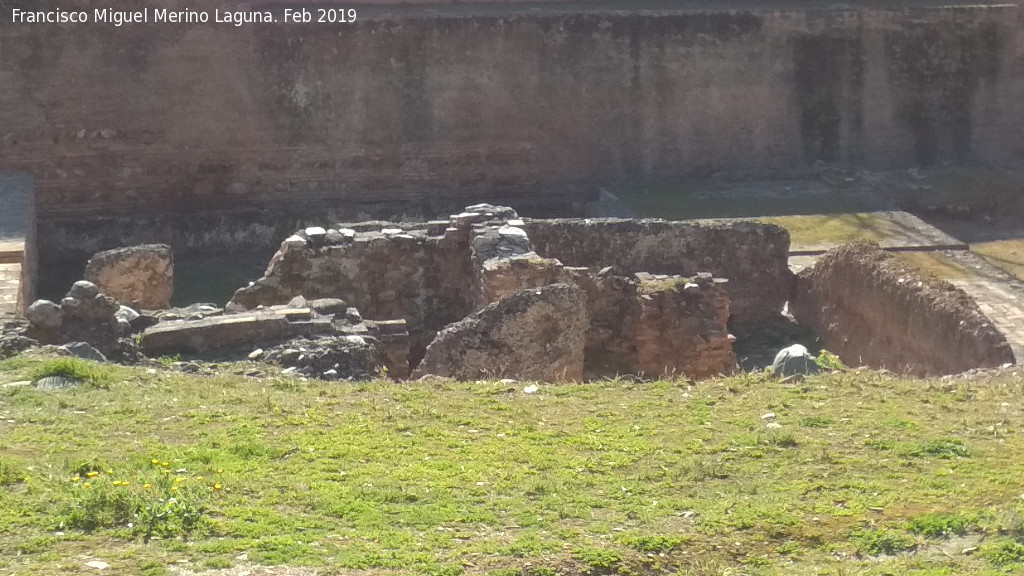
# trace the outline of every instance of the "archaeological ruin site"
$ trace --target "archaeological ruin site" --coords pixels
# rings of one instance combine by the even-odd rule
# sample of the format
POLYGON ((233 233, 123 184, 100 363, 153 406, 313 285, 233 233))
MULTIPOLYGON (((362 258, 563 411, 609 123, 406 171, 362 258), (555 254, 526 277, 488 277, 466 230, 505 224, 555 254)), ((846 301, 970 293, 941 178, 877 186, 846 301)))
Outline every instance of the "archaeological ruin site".
MULTIPOLYGON (((419 379, 578 381, 615 377, 704 379, 770 367, 778 351, 798 343, 808 358, 825 349, 846 364, 927 376, 1012 365, 1024 350, 1021 266, 975 250, 980 240, 1016 241, 1024 148, 1024 13, 1014 4, 856 3, 840 6, 673 2, 400 3, 370 2, 344 28, 250 21, 220 27, 180 1, 163 7, 192 10, 189 25, 145 25, 148 11, 113 25, 105 16, 88 25, 13 23, 0 31, 0 305, 5 316, 3 355, 41 346, 126 364, 174 356, 183 367, 223 361, 267 363, 316 380, 419 379), (972 188, 946 184, 951 165, 973 177, 998 172, 1002 197, 975 203, 972 188)), ((34 2, 34 13, 87 8, 83 2, 34 2)), ((274 4, 255 1, 249 9, 273 16, 274 4)))
POLYGON ((956 3, 928 0, 0 0, 0 576, 988 576, 1024 572, 1024 0, 956 3))

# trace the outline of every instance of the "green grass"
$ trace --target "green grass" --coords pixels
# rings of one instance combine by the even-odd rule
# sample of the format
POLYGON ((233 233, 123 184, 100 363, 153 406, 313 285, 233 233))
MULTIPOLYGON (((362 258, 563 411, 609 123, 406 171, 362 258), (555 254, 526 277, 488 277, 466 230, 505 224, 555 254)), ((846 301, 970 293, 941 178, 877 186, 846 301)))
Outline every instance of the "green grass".
MULTIPOLYGON (((1012 573, 1024 567, 1024 431, 1020 427, 1024 383, 1018 378, 947 382, 850 371, 783 383, 757 374, 698 383, 613 381, 543 386, 538 394, 510 393, 504 383, 324 383, 285 378, 246 379, 243 365, 223 365, 219 376, 197 377, 162 369, 106 368, 100 385, 47 392, 25 387, 0 388, 0 573, 52 575, 82 572, 88 556, 110 563, 108 574, 173 574, 181 567, 196 572, 232 567, 242 554, 258 565, 313 566, 322 574, 536 575, 577 574, 923 575, 988 575, 1012 573), (938 554, 935 548, 954 536, 981 540, 975 554, 938 554), (773 411, 782 429, 768 429, 760 416, 773 411)), ((0 385, 55 368, 52 361, 19 357, 0 363, 0 385)))
POLYGON ((844 243, 862 240, 872 241, 880 243, 900 235, 901 229, 890 220, 877 213, 845 213, 841 214, 792 215, 769 217, 758 217, 758 221, 779 225, 787 229, 791 238, 791 245, 794 250, 833 247, 844 243))
POLYGON ((45 361, 37 365, 28 373, 28 379, 34 382, 46 377, 58 376, 72 378, 93 386, 106 387, 115 376, 116 370, 112 366, 75 358, 62 357, 45 361))

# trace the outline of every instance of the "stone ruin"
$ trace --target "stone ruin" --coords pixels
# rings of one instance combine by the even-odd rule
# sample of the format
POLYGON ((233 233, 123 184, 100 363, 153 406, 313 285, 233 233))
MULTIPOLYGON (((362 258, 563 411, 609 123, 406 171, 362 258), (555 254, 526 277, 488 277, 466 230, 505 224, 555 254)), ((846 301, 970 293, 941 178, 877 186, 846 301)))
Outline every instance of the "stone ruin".
MULTIPOLYGON (((738 370, 732 332, 743 334, 780 320, 785 303, 798 323, 816 331, 824 345, 847 363, 931 375, 1004 365, 1015 360, 1005 338, 962 290, 904 266, 876 246, 858 243, 837 248, 794 278, 788 267, 789 236, 781 227, 744 221, 667 221, 616 219, 521 219, 512 209, 482 204, 444 220, 421 223, 366 222, 304 229, 284 240, 261 278, 238 290, 226 307, 197 304, 184 309, 152 310, 139 304, 168 302, 172 259, 166 247, 148 246, 100 253, 90 264, 89 277, 104 284, 78 281, 60 303, 38 301, 29 308, 27 338, 0 346, 20 350, 32 342, 62 345, 72 354, 126 361, 145 355, 276 362, 290 371, 322 379, 362 379, 385 373, 396 379, 436 376, 470 380, 487 378, 562 381, 626 374, 652 378, 682 376, 697 380, 738 370)), ((789 358, 801 374, 817 371, 809 351, 796 344, 789 358)))
POLYGON ((977 368, 993 368, 1015 363, 1016 359, 1005 337, 968 294, 953 285, 907 266, 874 243, 859 242, 842 246, 828 252, 814 266, 798 273, 789 309, 798 322, 812 329, 829 349, 850 365, 864 365, 923 376, 953 374, 977 368))
POLYGON ((173 255, 170 245, 142 245, 103 251, 94 255, 87 264, 84 274, 84 279, 95 284, 101 292, 132 308, 152 310, 169 308, 173 291, 173 255))
MULTIPOLYGON (((404 318, 409 333, 410 363, 418 374, 439 373, 466 378, 499 377, 557 379, 620 374, 704 378, 737 370, 728 322, 747 322, 778 315, 789 293, 788 234, 777 226, 744 222, 667 222, 655 220, 523 220, 509 208, 477 204, 443 222, 414 223, 368 222, 308 228, 285 240, 262 278, 235 293, 226 310, 246 312, 287 302, 292 298, 344 298, 368 318, 404 318), (551 366, 563 367, 540 377, 527 356, 513 362, 512 345, 491 337, 488 362, 477 356, 472 369, 452 364, 460 354, 430 352, 470 336, 457 334, 460 320, 480 311, 471 322, 476 333, 495 332, 508 319, 488 308, 508 297, 530 299, 522 292, 556 285, 571 285, 585 324, 580 353, 565 351, 575 359, 571 367, 556 359, 551 366)), ((576 340, 574 329, 581 319, 567 316, 560 312, 529 317, 519 345, 525 349, 535 345, 525 337, 549 339, 554 348, 565 344, 558 338, 576 340)))

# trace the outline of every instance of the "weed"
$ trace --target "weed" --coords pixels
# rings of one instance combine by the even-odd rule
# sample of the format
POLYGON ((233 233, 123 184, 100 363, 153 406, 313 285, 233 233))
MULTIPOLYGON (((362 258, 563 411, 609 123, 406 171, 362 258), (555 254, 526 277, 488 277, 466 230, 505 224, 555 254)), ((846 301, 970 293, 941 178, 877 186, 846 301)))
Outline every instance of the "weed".
POLYGON ((1024 545, 1012 539, 1005 539, 986 544, 981 547, 980 555, 996 566, 1004 567, 1016 564, 1024 563, 1024 545))
POLYGON ((911 520, 907 524, 907 530, 912 533, 927 538, 941 538, 953 535, 960 535, 965 533, 973 522, 968 517, 960 513, 950 514, 933 513, 920 516, 911 520))
POLYGON ((775 549, 776 553, 783 556, 798 556, 803 552, 799 544, 795 542, 786 542, 775 549))
POLYGON ((683 537, 672 535, 620 535, 616 540, 629 547, 642 552, 648 552, 659 553, 672 551, 680 547, 684 541, 683 537))
POLYGON ((966 457, 970 456, 970 452, 961 439, 956 438, 932 439, 910 449, 910 455, 920 456, 921 455, 928 455, 943 459, 951 459, 955 457, 966 457))
POLYGON ((0 458, 0 487, 12 486, 19 483, 23 482, 25 478, 25 474, 22 470, 6 460, 7 459, 0 458))
POLYGON ((586 547, 576 551, 576 557, 586 566, 589 573, 597 573, 599 574, 612 572, 622 560, 620 553, 614 550, 592 547, 586 547))
POLYGON ((890 555, 909 550, 915 547, 914 538, 897 531, 882 529, 858 529, 853 532, 850 538, 856 547, 859 553, 875 556, 883 554, 890 555))
POLYGON ((815 363, 822 369, 828 371, 838 371, 845 370, 845 367, 839 357, 835 354, 823 348, 815 359, 815 363))
POLYGON ((156 360, 159 364, 166 368, 174 367, 177 363, 181 361, 181 358, 179 354, 171 355, 158 357, 156 360))
POLYGON ((207 523, 208 502, 213 492, 221 489, 219 484, 210 486, 200 477, 193 478, 174 474, 154 460, 154 468, 142 474, 131 475, 133 480, 117 479, 113 469, 98 471, 87 465, 80 467, 65 484, 70 503, 61 515, 60 528, 90 532, 101 529, 127 529, 129 533, 148 542, 151 538, 188 537, 203 530, 207 523))
POLYGON ((61 358, 48 361, 30 372, 29 378, 34 382, 46 377, 58 376, 76 379, 93 386, 104 388, 109 386, 110 370, 106 367, 94 362, 73 358, 61 358))
POLYGON ((803 427, 812 428, 827 428, 834 425, 834 420, 828 417, 814 416, 806 417, 799 420, 799 425, 803 427))
POLYGON ((770 430, 765 432, 760 432, 756 435, 755 442, 758 445, 762 445, 780 448, 793 448, 799 444, 794 434, 788 430, 770 430))

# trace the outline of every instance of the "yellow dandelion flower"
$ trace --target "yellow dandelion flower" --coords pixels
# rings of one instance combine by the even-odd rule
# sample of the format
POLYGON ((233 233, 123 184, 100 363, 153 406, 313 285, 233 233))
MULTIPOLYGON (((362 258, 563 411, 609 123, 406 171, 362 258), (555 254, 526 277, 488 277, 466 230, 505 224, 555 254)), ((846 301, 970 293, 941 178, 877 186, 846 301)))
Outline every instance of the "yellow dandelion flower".
POLYGON ((221 474, 225 471, 221 468, 220 467, 217 471, 218 474, 221 474))
POLYGON ((184 482, 185 478, 181 477, 176 477, 175 479, 175 483, 180 483, 184 482))
POLYGON ((81 481, 81 478, 77 476, 76 476, 72 478, 73 483, 74 482, 77 483, 81 481))
POLYGON ((111 469, 109 469, 106 471, 108 475, 113 475, 114 471, 111 469))
POLYGON ((178 487, 176 486, 172 486, 170 490, 175 492, 178 491, 178 487))
POLYGON ((154 459, 150 461, 153 466, 156 466, 160 464, 160 461, 156 459, 154 459))
POLYGON ((91 483, 90 482, 86 482, 82 485, 86 488, 90 488, 91 487, 91 483))
POLYGON ((31 478, 25 477, 23 480, 24 483, 29 483, 30 479, 31 478))
POLYGON ((144 489, 148 489, 152 487, 151 486, 149 483, 145 483, 143 486, 144 489))
POLYGON ((93 478, 99 475, 99 473, 95 471, 91 471, 86 474, 86 476, 89 478, 93 478))
POLYGON ((222 489, 222 488, 221 484, 217 483, 218 484, 215 484, 213 488, 218 491, 222 489))
POLYGON ((166 468, 170 465, 169 464, 168 462, 162 462, 161 465, 161 467, 166 468))

